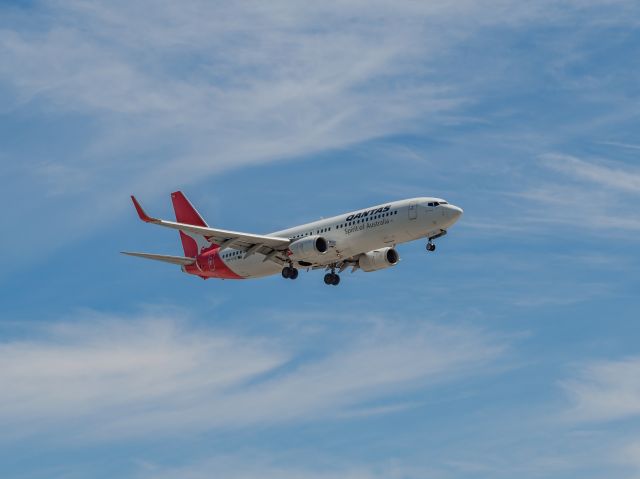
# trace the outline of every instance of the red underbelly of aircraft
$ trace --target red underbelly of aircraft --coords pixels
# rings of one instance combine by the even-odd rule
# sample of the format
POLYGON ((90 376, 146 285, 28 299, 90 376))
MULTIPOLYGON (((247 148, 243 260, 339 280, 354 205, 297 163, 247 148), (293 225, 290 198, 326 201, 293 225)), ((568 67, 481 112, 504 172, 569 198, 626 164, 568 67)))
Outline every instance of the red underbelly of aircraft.
POLYGON ((192 274, 199 276, 205 279, 210 278, 233 279, 245 279, 234 272, 223 262, 218 253, 218 248, 206 252, 198 256, 195 264, 184 267, 186 272, 192 274))

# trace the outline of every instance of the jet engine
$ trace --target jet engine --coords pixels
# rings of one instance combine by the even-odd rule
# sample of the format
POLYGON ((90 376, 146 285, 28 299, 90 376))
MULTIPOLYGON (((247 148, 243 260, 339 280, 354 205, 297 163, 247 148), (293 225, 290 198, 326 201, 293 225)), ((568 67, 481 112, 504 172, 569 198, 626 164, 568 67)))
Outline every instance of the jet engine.
POLYGON ((374 250, 361 255, 358 260, 358 265, 364 272, 371 272, 394 266, 399 262, 400 258, 398 253, 393 247, 388 247, 382 249, 374 250))
POLYGON ((315 235, 302 238, 290 244, 289 249, 296 260, 308 260, 312 261, 319 258, 327 252, 328 248, 328 242, 324 237, 315 235))

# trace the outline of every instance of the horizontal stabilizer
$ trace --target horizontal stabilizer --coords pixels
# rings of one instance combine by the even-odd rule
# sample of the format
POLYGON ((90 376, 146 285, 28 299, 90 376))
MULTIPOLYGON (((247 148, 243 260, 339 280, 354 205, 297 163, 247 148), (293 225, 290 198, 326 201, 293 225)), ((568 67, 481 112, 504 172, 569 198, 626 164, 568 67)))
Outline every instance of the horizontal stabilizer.
POLYGON ((120 252, 123 254, 138 257, 159 261, 165 262, 173 264, 185 266, 190 265, 195 263, 195 258, 191 258, 176 256, 153 254, 148 253, 128 252, 120 252))

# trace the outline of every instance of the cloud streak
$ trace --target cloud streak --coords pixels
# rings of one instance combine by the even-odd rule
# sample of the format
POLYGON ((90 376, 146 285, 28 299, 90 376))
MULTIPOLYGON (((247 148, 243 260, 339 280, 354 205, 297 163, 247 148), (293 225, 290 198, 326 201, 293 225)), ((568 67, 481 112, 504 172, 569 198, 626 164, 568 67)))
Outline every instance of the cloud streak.
MULTIPOLYGON (((51 432, 61 423, 75 434, 97 437, 148 436, 154 433, 181 432, 224 427, 235 428, 258 424, 313 420, 324 417, 338 417, 363 407, 366 414, 373 413, 366 402, 388 398, 392 392, 422 389, 486 367, 503 353, 505 346, 481 332, 463 328, 444 328, 432 325, 401 327, 388 321, 378 322, 373 331, 359 330, 345 344, 335 345, 318 357, 306 358, 302 352, 271 337, 244 337, 223 331, 195 329, 182 319, 150 316, 131 320, 88 316, 80 322, 65 322, 52 327, 40 327, 35 335, 38 339, 5 341, 0 346, 0 419, 6 425, 4 439, 10 439, 9 429, 26 435, 51 432)), ((392 408, 380 408, 379 413, 392 412, 392 408)))
MULTIPOLYGON (((58 122, 63 130, 56 133, 65 150, 13 159, 21 166, 6 200, 22 194, 25 185, 51 195, 45 206, 42 198, 24 198, 11 221, 18 222, 29 210, 33 223, 50 231, 47 249, 97 229, 121 212, 131 191, 144 196, 158 195, 234 168, 305 156, 399 133, 422 133, 447 122, 450 117, 463 118, 465 107, 475 102, 483 82, 478 77, 469 85, 468 74, 446 82, 439 68, 450 53, 489 28, 522 28, 562 21, 611 2, 537 2, 533 4, 496 0, 481 5, 476 2, 395 2, 392 8, 384 2, 330 2, 304 7, 293 1, 251 2, 224 5, 194 0, 179 2, 138 0, 134 2, 62 1, 48 0, 24 9, 3 7, 6 14, 0 25, 0 91, 7 100, 3 111, 12 115, 26 113, 58 122), (63 126, 72 120, 82 125, 85 131, 63 126)), ((621 1, 597 16, 601 20, 629 21, 623 12, 634 3, 621 1)), ((24 239, 0 247, 26 253, 35 247, 24 239)), ((30 139, 32 143, 46 143, 50 140, 39 126, 30 139)), ((36 237, 28 225, 21 225, 25 238, 36 237)))
POLYGON ((621 193, 632 193, 636 194, 640 193, 640 170, 633 169, 628 167, 613 166, 611 165, 607 166, 593 163, 569 155, 553 154, 549 154, 542 157, 544 164, 551 169, 562 173, 577 180, 583 180, 605 188, 611 189, 621 193))
POLYGON ((588 160, 565 154, 550 153, 539 156, 539 165, 544 168, 544 175, 532 174, 521 191, 508 191, 500 193, 501 196, 516 200, 517 207, 512 210, 517 215, 509 214, 507 222, 497 221, 492 218, 482 222, 471 222, 468 226, 478 230, 500 231, 509 234, 519 235, 526 233, 541 235, 555 235, 563 231, 588 230, 592 233, 618 237, 625 237, 640 230, 640 220, 634 208, 637 194, 640 193, 640 170, 622 163, 588 160), (555 176, 549 176, 548 172, 553 172, 555 176))
POLYGON ((630 357, 622 360, 606 360, 593 362, 586 365, 580 370, 577 378, 562 382, 561 386, 570 399, 572 405, 567 415, 574 420, 587 421, 609 421, 640 416, 640 357, 630 357))
POLYGON ((295 458, 289 457, 287 462, 275 460, 264 455, 254 453, 254 458, 249 464, 245 459, 235 456, 221 456, 179 467, 166 467, 156 463, 148 463, 142 464, 136 477, 143 479, 151 478, 158 479, 193 479, 208 478, 213 475, 233 479, 251 479, 255 478, 276 479, 349 479, 417 478, 431 477, 434 472, 439 478, 444 471, 426 467, 414 467, 398 464, 342 464, 335 461, 327 461, 331 464, 317 464, 301 466, 295 465, 295 458))

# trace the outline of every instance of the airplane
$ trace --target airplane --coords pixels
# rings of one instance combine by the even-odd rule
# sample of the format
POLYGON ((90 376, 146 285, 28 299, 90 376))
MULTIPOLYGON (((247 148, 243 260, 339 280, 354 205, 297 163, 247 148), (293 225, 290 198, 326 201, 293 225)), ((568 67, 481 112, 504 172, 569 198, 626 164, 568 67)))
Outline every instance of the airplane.
POLYGON ((131 198, 139 218, 144 222, 178 230, 185 256, 175 256, 135 252, 121 252, 127 255, 179 265, 183 272, 203 278, 234 279, 258 278, 278 274, 287 279, 297 279, 300 267, 309 270, 321 269, 327 271, 324 277, 325 284, 334 286, 340 283, 340 273, 349 268, 354 272, 359 269, 365 272, 372 272, 397 265, 400 259, 396 245, 423 238, 427 239, 426 250, 432 252, 437 248, 433 241, 445 235, 450 227, 461 217, 463 210, 440 198, 422 197, 393 201, 263 235, 211 228, 180 190, 171 194, 176 222, 149 217, 133 194, 131 198))

